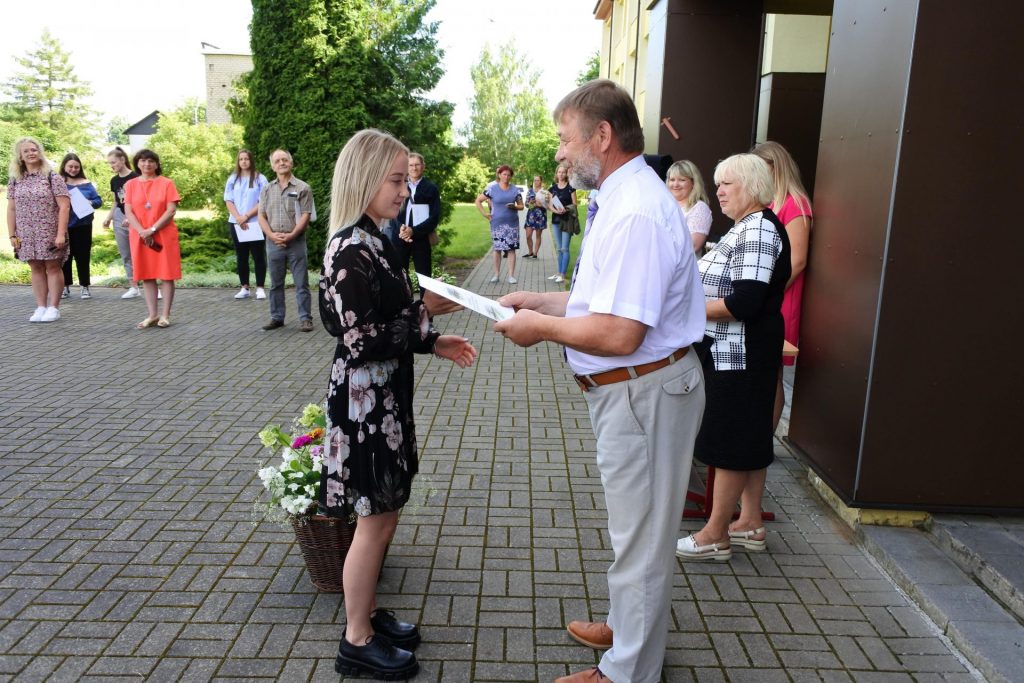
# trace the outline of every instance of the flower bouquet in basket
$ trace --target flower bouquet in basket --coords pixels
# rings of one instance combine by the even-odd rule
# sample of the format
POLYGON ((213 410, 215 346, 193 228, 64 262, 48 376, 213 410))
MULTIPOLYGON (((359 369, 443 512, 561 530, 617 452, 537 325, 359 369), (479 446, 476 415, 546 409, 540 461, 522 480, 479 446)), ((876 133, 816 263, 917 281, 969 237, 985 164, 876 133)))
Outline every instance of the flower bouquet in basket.
POLYGON ((343 592, 342 575, 345 557, 351 544, 355 526, 347 521, 319 515, 316 509, 320 485, 326 423, 326 416, 321 405, 309 404, 293 422, 291 434, 274 425, 269 425, 259 432, 260 442, 281 457, 277 464, 269 464, 258 470, 258 476, 271 498, 265 505, 264 518, 273 521, 289 522, 294 530, 313 583, 318 588, 326 592, 343 592))

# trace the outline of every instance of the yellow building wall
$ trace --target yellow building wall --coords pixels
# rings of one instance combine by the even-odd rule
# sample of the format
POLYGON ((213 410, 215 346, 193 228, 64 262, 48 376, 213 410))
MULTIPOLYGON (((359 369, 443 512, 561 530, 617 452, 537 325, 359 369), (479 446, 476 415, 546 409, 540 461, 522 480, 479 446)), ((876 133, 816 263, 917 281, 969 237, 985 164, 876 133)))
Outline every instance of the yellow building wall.
POLYGON ((227 102, 236 94, 233 85, 236 79, 253 68, 251 55, 243 54, 205 53, 207 123, 231 123, 231 118, 226 108, 227 102))
POLYGON ((762 74, 786 72, 807 73, 822 73, 826 71, 831 24, 831 16, 786 15, 768 14, 765 21, 766 29, 763 55, 762 74))

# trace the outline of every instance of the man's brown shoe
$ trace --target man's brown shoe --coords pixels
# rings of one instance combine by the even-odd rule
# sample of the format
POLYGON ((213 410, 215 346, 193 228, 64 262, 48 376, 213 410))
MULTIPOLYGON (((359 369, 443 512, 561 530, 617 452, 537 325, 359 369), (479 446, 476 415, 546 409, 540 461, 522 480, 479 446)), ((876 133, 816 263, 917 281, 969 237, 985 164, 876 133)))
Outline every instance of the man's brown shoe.
POLYGON ((314 328, 312 320, 307 319, 301 321, 300 326, 300 331, 305 332, 311 332, 314 328))
POLYGON ((580 643, 592 648, 602 650, 611 648, 613 643, 613 633, 606 623, 602 622, 571 621, 567 627, 567 631, 572 638, 580 643))
POLYGON ((284 326, 284 322, 280 320, 271 319, 269 323, 263 326, 262 329, 267 331, 276 329, 280 328, 284 326))
POLYGON ((584 671, 577 672, 569 676, 557 678, 554 683, 614 683, 603 674, 598 667, 594 667, 584 671))

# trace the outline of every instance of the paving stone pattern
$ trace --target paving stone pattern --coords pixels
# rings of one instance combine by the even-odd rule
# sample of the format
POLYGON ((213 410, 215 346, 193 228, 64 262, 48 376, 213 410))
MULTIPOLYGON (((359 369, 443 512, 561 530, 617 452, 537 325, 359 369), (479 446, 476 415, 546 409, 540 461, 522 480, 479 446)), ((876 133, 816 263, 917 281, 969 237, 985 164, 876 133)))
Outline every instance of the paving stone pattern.
MULTIPOLYGON (((267 333, 258 329, 268 318, 266 302, 232 300, 233 290, 180 290, 170 330, 133 328, 146 315, 141 300, 121 301, 118 290, 95 288, 92 301, 67 300, 57 324, 29 324, 33 298, 27 286, 1 286, 0 299, 0 680, 48 681, 338 681, 332 661, 344 621, 342 598, 312 588, 290 528, 254 522, 255 470, 266 456, 255 435, 268 422, 287 423, 305 403, 324 396, 334 341, 321 329, 301 334, 289 289, 287 327, 267 333)), ((490 332, 490 322, 465 312, 438 321, 447 332, 469 336, 481 351, 477 366, 464 371, 430 356, 418 359, 417 418, 422 470, 382 573, 380 604, 423 626, 420 681, 545 681, 597 662, 596 653, 569 640, 563 626, 571 618, 602 618, 608 608, 605 574, 611 556, 586 404, 552 344, 521 350, 490 332)), ((664 673, 665 681, 958 681, 974 679, 928 621, 893 587, 803 483, 804 468, 781 449, 770 474, 767 504, 781 518, 770 526, 769 553, 735 556, 730 564, 680 566, 673 595, 672 628, 664 673)), ((550 288, 554 259, 547 242, 540 260, 519 260, 520 285, 485 284, 491 274, 489 257, 470 274, 467 286, 489 296, 519 288, 550 288)))

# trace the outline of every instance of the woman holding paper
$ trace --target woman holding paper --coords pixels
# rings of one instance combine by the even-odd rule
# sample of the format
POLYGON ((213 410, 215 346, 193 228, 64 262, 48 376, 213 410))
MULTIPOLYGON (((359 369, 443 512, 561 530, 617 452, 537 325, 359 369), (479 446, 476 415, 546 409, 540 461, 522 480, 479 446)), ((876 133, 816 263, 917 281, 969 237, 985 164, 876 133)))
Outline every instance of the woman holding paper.
POLYGON ((478 209, 490 223, 494 260, 494 276, 490 279, 490 283, 497 283, 500 278, 501 257, 507 256, 509 261, 508 284, 517 284, 515 276, 516 254, 519 247, 519 219, 518 212, 524 208, 523 199, 518 187, 511 184, 512 170, 509 165, 500 165, 496 172, 497 180, 491 183, 487 187, 477 198, 475 202, 478 209))
POLYGON ((257 219, 260 193, 267 182, 266 178, 255 169, 250 151, 244 148, 237 153, 235 170, 227 180, 224 195, 224 199, 229 215, 229 229, 235 250, 237 270, 241 287, 234 299, 246 299, 250 297, 249 276, 249 259, 250 253, 255 267, 256 289, 256 299, 261 300, 267 298, 264 289, 267 265, 265 240, 257 219))
POLYGON ((161 328, 169 327, 176 280, 181 278, 181 260, 177 229, 173 220, 180 197, 173 181, 163 176, 159 156, 150 149, 142 149, 135 156, 132 163, 141 175, 125 184, 125 213, 130 226, 131 250, 135 277, 142 281, 148 316, 135 327, 142 329, 156 325, 161 328), (161 315, 157 317, 157 279, 161 280, 160 287, 163 305, 161 315))
POLYGON ((575 215, 576 209, 575 189, 569 184, 567 168, 564 164, 560 164, 556 170, 556 181, 549 189, 552 199, 552 218, 551 223, 552 235, 557 252, 557 265, 558 273, 547 278, 561 284, 564 280, 568 269, 570 240, 573 234, 572 229, 573 224, 578 225, 578 220, 573 223, 562 220, 568 210, 575 215))
POLYGON ((68 190, 62 177, 54 172, 38 140, 30 137, 24 137, 16 141, 12 149, 7 192, 7 223, 10 242, 18 259, 30 265, 32 290, 37 307, 29 322, 52 322, 60 319, 59 304, 63 281, 61 265, 68 258, 67 227, 70 212, 68 190))
POLYGON ((525 223, 526 242, 529 253, 523 257, 537 259, 541 244, 543 231, 547 226, 547 211, 549 204, 549 195, 543 188, 543 178, 539 175, 535 175, 533 181, 533 185, 527 192, 527 202, 528 211, 525 223))
POLYGON ((59 171, 69 189, 71 208, 68 229, 70 256, 63 264, 64 287, 62 298, 69 298, 72 281, 72 258, 78 273, 82 299, 90 299, 90 264, 94 211, 102 205, 102 200, 92 182, 87 179, 80 158, 75 153, 68 153, 62 160, 59 171))
POLYGON ((355 534, 343 568, 346 622, 334 664, 337 673, 391 680, 413 677, 420 668, 412 651, 421 642, 416 625, 399 621, 393 612, 377 607, 376 586, 386 548, 395 532, 400 512, 409 499, 418 464, 413 405, 414 353, 433 353, 464 368, 474 363, 476 349, 462 336, 440 335, 431 326, 430 317, 460 308, 428 290, 421 299, 414 299, 410 279, 394 248, 378 227, 384 222, 397 216, 410 192, 406 180, 409 150, 391 135, 372 129, 358 132, 344 145, 335 165, 331 196, 330 235, 325 251, 319 294, 320 317, 327 331, 338 339, 327 391, 327 423, 318 505, 328 516, 356 520, 355 534))

